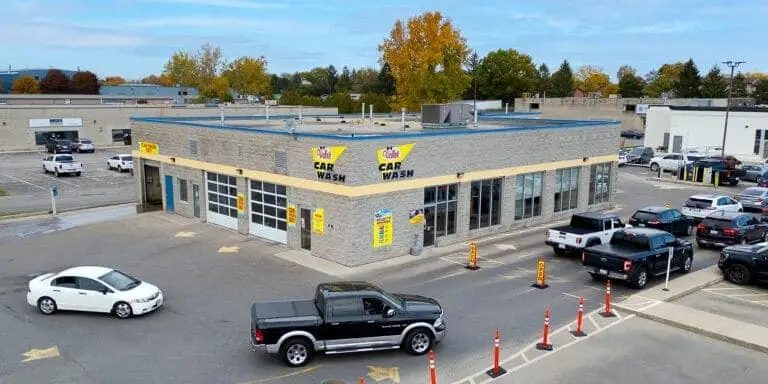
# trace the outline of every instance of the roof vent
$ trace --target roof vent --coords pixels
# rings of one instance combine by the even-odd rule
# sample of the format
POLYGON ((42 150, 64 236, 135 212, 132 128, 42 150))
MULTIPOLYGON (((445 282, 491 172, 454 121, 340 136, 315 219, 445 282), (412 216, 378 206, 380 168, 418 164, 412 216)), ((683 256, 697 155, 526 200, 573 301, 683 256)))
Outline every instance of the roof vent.
POLYGON ((466 104, 426 104, 422 106, 422 127, 425 129, 462 129, 467 127, 472 117, 471 106, 466 104))

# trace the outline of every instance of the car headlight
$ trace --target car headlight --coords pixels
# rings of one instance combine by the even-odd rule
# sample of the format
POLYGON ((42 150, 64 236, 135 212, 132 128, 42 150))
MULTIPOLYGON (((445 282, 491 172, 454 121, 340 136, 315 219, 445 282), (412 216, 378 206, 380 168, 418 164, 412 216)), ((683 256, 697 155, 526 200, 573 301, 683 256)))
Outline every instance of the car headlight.
POLYGON ((434 323, 433 326, 436 330, 442 330, 445 326, 442 316, 438 318, 437 318, 434 323))
POLYGON ((151 301, 151 299, 149 298, 144 298, 140 299, 134 299, 133 302, 136 303, 146 303, 151 301))

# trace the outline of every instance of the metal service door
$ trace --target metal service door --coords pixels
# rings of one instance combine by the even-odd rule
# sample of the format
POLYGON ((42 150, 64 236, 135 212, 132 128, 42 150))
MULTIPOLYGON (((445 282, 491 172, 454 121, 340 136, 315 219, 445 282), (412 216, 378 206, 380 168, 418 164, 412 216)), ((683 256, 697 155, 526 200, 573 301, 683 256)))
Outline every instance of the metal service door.
POLYGON ((207 222, 236 230, 238 226, 237 193, 237 188, 236 177, 226 175, 207 172, 206 177, 207 217, 207 222))
POLYGON ((193 195, 193 213, 194 217, 199 218, 200 218, 201 213, 200 208, 200 195, 199 186, 200 185, 192 183, 193 195))
POLYGON ((166 212, 173 212, 175 207, 174 206, 174 196, 173 177, 170 175, 165 175, 165 192, 166 212))
POLYGON ((287 245, 287 195, 285 186, 256 180, 250 180, 249 186, 250 200, 250 220, 249 233, 253 235, 287 245))
POLYGON ((311 234, 312 216, 311 209, 301 208, 301 229, 300 233, 301 239, 301 248, 307 250, 311 250, 311 234))

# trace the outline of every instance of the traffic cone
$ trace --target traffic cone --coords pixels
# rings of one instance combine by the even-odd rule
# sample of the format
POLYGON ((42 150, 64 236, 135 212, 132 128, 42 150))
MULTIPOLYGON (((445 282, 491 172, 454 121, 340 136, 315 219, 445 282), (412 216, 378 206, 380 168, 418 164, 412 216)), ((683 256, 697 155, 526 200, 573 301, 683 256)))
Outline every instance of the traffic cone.
POLYGON ((495 335, 494 340, 494 351, 493 368, 486 372, 490 377, 495 378, 500 376, 508 372, 500 366, 500 333, 497 328, 495 335))
POLYGON ((606 282, 605 305, 604 312, 601 312, 600 315, 607 318, 609 317, 613 317, 617 316, 611 311, 611 287, 610 280, 607 280, 606 282))
POLYGON ((553 345, 549 343, 549 337, 550 315, 550 311, 548 308, 545 313, 544 325, 542 342, 536 345, 536 349, 540 350, 549 351, 553 351, 553 345))
POLYGON ((571 332, 572 335, 576 337, 582 337, 587 336, 587 334, 583 332, 583 320, 584 302, 584 298, 580 296, 579 303, 579 304, 577 316, 577 328, 576 330, 571 332))
POLYGON ((430 380, 430 384, 437 384, 437 377, 435 365, 435 358, 434 353, 431 349, 429 352, 429 366, 430 380))

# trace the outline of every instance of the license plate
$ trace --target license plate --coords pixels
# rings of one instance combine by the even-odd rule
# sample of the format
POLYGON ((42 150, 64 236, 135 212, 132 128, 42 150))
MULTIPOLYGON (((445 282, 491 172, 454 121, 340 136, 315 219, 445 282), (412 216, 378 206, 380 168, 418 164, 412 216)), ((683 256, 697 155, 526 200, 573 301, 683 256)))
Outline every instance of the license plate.
POLYGON ((604 269, 601 269, 600 268, 599 273, 603 275, 607 275, 608 273, 608 271, 604 269))
POLYGON ((639 227, 645 227, 647 226, 643 223, 638 224, 639 227))
POLYGON ((719 232, 714 230, 711 230, 710 233, 713 234, 719 234, 719 232))
POLYGON ((560 249, 564 249, 567 247, 563 244, 560 244, 558 245, 560 249))

